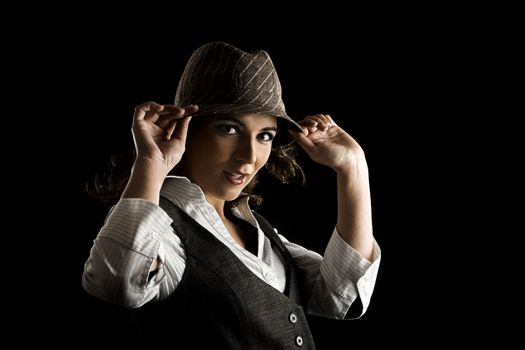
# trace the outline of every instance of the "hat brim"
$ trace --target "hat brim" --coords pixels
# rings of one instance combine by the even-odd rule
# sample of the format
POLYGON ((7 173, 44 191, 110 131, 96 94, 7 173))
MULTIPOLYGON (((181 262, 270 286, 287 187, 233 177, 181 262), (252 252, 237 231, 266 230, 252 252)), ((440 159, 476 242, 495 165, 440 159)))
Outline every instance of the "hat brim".
POLYGON ((193 116, 216 114, 241 114, 250 113, 271 115, 277 117, 286 122, 286 126, 292 130, 302 132, 302 127, 296 122, 292 118, 285 114, 279 114, 274 110, 270 110, 266 108, 256 105, 250 105, 244 104, 240 105, 232 104, 216 104, 212 105, 198 105, 199 109, 193 116))

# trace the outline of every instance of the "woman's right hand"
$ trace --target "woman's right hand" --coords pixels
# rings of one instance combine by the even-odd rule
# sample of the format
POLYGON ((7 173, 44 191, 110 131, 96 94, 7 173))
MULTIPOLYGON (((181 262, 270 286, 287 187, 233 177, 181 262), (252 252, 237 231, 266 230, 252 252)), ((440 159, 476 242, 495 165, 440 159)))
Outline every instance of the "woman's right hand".
POLYGON ((136 106, 134 116, 132 130, 137 156, 137 160, 144 160, 163 163, 166 167, 166 172, 171 171, 180 160, 185 150, 185 144, 189 123, 191 119, 191 115, 198 110, 198 106, 194 105, 190 105, 182 108, 172 105, 161 105, 154 102, 147 102, 136 106))

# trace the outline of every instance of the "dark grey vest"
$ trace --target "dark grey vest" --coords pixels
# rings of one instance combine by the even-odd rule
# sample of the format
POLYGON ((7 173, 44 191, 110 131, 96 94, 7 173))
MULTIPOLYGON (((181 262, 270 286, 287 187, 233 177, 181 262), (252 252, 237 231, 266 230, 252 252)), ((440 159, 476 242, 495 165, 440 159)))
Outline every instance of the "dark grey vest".
POLYGON ((160 205, 173 219, 173 227, 183 243, 187 257, 186 266, 182 280, 172 296, 159 303, 151 303, 137 310, 138 319, 145 335, 149 337, 170 339, 181 345, 188 344, 186 348, 197 349, 205 348, 210 349, 316 349, 301 303, 300 297, 301 283, 293 259, 269 223, 258 214, 254 213, 258 222, 265 234, 284 258, 287 281, 284 294, 278 291, 253 274, 229 249, 209 232, 169 200, 161 197, 160 205))

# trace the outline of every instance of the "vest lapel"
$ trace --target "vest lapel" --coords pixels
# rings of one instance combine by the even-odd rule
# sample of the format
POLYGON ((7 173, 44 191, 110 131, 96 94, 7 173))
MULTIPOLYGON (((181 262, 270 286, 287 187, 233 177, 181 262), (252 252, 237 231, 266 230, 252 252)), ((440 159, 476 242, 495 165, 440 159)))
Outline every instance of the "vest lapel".
MULTIPOLYGON (((164 196, 160 196, 160 205, 176 223, 175 229, 183 241, 191 242, 196 230, 200 234, 202 238, 208 241, 217 241, 222 248, 230 250, 212 234, 176 205, 164 196)), ((270 239, 272 246, 280 252, 284 259, 284 264, 286 272, 286 281, 284 294, 297 304, 301 305, 300 295, 296 287, 290 286, 298 286, 293 259, 281 240, 278 236, 269 222, 256 212, 252 211, 255 217, 265 235, 270 239)), ((203 250, 197 251, 194 257, 204 263, 209 260, 213 260, 213 254, 212 256, 203 250)), ((231 253, 232 257, 235 254, 231 253)))

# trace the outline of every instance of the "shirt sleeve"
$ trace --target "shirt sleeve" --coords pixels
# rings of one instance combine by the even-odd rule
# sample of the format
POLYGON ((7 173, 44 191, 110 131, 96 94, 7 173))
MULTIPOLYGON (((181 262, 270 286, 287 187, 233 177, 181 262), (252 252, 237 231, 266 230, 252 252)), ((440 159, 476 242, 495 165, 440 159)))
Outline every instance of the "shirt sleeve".
POLYGON ((339 319, 344 319, 353 303, 359 297, 363 308, 355 315, 357 319, 365 313, 369 305, 374 288, 380 262, 381 251, 376 241, 374 243, 372 261, 365 259, 347 243, 342 238, 335 228, 328 244, 323 257, 316 253, 296 244, 290 242, 281 236, 298 267, 302 272, 306 286, 308 299, 306 309, 308 313, 318 316, 339 319))
POLYGON ((179 279, 185 267, 185 254, 179 239, 175 234, 171 226, 172 220, 162 208, 155 204, 138 198, 126 198, 120 200, 112 209, 108 215, 104 224, 95 240, 84 268, 82 283, 85 290, 94 296, 106 301, 127 307, 139 307, 152 299, 161 297, 161 292, 167 284, 173 288, 177 283, 166 279, 179 279), (160 268, 153 274, 149 272, 153 263, 158 257, 160 261, 160 268), (170 256, 166 259, 166 250, 170 251, 170 256))

